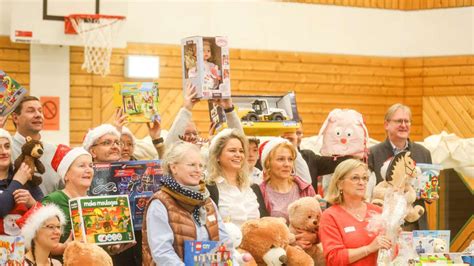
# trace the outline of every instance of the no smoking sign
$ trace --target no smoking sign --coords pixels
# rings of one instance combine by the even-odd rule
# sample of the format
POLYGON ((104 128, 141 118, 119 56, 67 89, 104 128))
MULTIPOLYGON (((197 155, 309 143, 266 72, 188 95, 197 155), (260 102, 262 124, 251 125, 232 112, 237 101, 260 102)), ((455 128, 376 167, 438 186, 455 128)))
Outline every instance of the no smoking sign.
POLYGON ((40 100, 42 107, 44 118, 44 125, 43 129, 46 130, 59 130, 59 116, 60 112, 59 97, 50 97, 44 96, 46 97, 40 97, 40 100))

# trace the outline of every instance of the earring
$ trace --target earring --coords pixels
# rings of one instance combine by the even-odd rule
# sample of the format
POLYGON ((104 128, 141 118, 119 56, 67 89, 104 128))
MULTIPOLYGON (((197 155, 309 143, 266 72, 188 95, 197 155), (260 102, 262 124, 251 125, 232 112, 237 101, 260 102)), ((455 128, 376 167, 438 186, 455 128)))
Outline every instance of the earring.
POLYGON ((342 189, 341 191, 340 189, 340 195, 344 194, 343 193, 342 189))

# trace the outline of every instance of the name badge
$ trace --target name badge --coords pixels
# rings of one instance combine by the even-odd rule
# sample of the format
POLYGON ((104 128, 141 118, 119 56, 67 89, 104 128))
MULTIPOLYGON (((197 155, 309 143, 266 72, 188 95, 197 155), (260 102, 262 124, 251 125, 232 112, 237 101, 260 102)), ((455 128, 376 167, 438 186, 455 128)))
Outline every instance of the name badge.
POLYGON ((213 222, 217 220, 216 219, 215 215, 210 215, 212 216, 208 216, 208 218, 209 222, 213 222))
POLYGON ((353 226, 348 226, 350 227, 345 227, 344 229, 345 233, 355 232, 355 227, 353 226))

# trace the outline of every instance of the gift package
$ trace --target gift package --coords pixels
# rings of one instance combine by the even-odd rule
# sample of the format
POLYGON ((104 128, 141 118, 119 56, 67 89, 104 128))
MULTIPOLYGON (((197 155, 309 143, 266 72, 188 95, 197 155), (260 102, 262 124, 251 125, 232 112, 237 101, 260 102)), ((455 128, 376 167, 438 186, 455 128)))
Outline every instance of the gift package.
POLYGON ((160 182, 163 175, 163 171, 159 160, 149 160, 147 161, 127 161, 111 163, 99 163, 94 165, 94 176, 88 195, 92 196, 107 195, 128 195, 130 203, 133 222, 136 231, 141 229, 144 211, 147 201, 153 194, 159 190, 160 186, 160 182))
POLYGON ((159 98, 158 83, 156 82, 122 82, 113 84, 114 92, 113 101, 115 106, 123 109, 123 113, 127 115, 127 120, 130 122, 136 122, 140 123, 157 121, 161 121, 158 111, 159 98))
POLYGON ((192 241, 186 240, 184 246, 184 261, 185 265, 206 266, 212 265, 213 266, 217 266, 232 265, 232 254, 230 250, 222 243, 215 241, 192 241))
POLYGON ((182 47, 183 90, 188 83, 192 83, 196 88, 196 98, 208 99, 223 98, 229 98, 231 95, 230 78, 229 51, 227 37, 220 36, 210 37, 195 36, 186 38, 181 41, 182 47))
POLYGON ((429 164, 424 164, 420 163, 415 165, 420 169, 420 174, 416 177, 414 187, 416 191, 417 197, 419 199, 427 199, 434 200, 439 198, 439 175, 442 168, 441 165, 429 164))
POLYGON ((125 243, 129 243, 135 240, 133 225, 131 216, 129 198, 125 195, 117 195, 115 196, 106 196, 82 197, 69 200, 70 215, 73 232, 74 240, 83 241, 89 243, 94 243, 98 245, 103 245, 125 243))

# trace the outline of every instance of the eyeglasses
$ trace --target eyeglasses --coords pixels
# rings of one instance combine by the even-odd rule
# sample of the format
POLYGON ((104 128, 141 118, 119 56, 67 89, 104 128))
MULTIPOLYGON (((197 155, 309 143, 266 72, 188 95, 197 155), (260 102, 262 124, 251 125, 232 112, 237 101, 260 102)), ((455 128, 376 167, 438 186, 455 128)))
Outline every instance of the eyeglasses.
POLYGON ((123 147, 124 146, 123 142, 117 140, 111 141, 113 140, 107 140, 99 143, 97 143, 91 146, 99 146, 99 145, 101 146, 110 147, 114 145, 114 144, 120 147, 123 147))
POLYGON ((395 120, 390 120, 390 121, 395 123, 397 125, 402 125, 404 122, 406 126, 407 124, 408 126, 411 125, 411 121, 407 119, 399 119, 395 120))
POLYGON ((200 170, 204 169, 204 165, 200 163, 199 164, 197 163, 186 163, 183 165, 185 165, 190 168, 192 168, 196 170, 200 170))
POLYGON ((368 182, 369 178, 368 176, 353 176, 349 178, 348 179, 355 183, 359 183, 361 180, 366 183, 368 182))
POLYGON ((54 232, 56 230, 60 231, 61 233, 63 228, 61 227, 63 226, 50 225, 52 224, 43 226, 41 227, 50 230, 48 231, 54 232))
POLYGON ((129 147, 129 148, 133 147, 133 143, 129 142, 123 142, 122 145, 124 147, 129 147))

